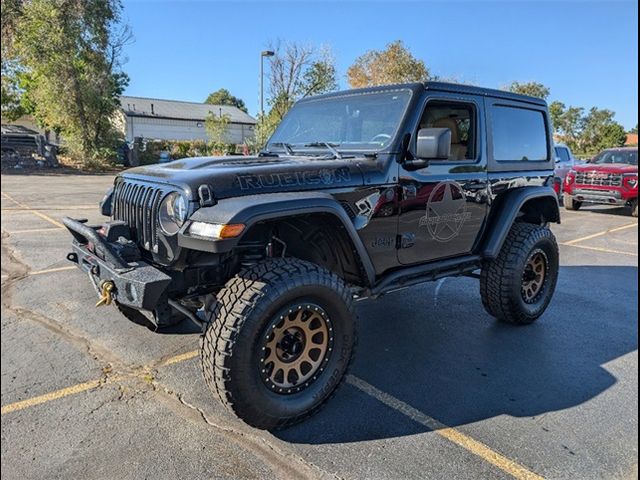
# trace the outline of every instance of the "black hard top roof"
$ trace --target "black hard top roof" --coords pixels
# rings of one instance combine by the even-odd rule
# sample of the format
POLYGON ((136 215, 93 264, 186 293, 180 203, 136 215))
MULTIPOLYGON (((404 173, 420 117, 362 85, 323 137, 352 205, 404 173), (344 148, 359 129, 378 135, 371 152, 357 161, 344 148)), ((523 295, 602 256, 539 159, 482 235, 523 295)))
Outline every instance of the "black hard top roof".
POLYGON ((454 83, 428 81, 426 82, 419 82, 399 84, 394 84, 333 92, 301 100, 301 102, 308 100, 338 96, 347 94, 375 92, 381 91, 403 89, 409 89, 415 92, 425 90, 476 95, 529 103, 545 106, 546 104, 545 100, 535 97, 513 93, 506 91, 454 83))

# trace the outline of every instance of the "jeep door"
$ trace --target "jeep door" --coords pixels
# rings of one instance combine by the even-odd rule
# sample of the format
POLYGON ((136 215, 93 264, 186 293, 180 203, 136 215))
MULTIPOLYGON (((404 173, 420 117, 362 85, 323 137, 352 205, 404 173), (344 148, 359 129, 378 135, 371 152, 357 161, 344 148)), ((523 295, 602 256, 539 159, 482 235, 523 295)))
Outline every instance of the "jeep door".
POLYGON ((413 131, 411 149, 415 156, 417 132, 421 128, 447 128, 451 130, 451 152, 448 159, 430 161, 426 167, 417 169, 409 168, 403 164, 399 167, 400 204, 398 220, 399 248, 398 259, 401 264, 413 264, 471 253, 478 240, 487 214, 488 189, 483 98, 464 94, 428 93, 422 105, 422 113, 413 131))

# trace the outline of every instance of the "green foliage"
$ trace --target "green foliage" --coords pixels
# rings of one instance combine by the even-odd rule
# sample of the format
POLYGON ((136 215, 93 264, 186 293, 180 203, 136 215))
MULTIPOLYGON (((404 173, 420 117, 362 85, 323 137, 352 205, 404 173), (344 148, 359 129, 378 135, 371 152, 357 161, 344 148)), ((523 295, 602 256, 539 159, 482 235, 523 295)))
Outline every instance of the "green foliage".
POLYGON ((636 126, 631 129, 629 133, 636 134, 638 134, 638 124, 636 124, 636 126))
MULTIPOLYGON (((158 163, 162 152, 168 152, 172 160, 201 156, 220 155, 220 151, 216 151, 212 143, 201 140, 185 141, 159 140, 144 142, 144 147, 139 149, 138 155, 141 165, 158 163)), ((236 153, 236 146, 230 143, 225 151, 228 153, 236 153)))
POLYGON ((234 106, 246 113, 248 112, 245 102, 241 99, 232 95, 227 89, 222 88, 210 94, 209 94, 204 103, 215 105, 223 105, 234 106))
POLYGON ((229 143, 228 138, 229 126, 231 118, 228 114, 217 116, 210 112, 205 121, 205 129, 210 140, 210 145, 214 152, 221 155, 229 151, 229 143))
POLYGON ((550 114, 553 122, 555 136, 560 141, 567 144, 574 152, 579 152, 586 155, 593 155, 604 149, 623 146, 626 140, 626 133, 623 127, 614 120, 614 111, 592 107, 586 115, 584 109, 579 107, 566 107, 562 102, 552 102, 549 107, 550 114))
POLYGON ((577 107, 571 107, 567 108, 563 102, 551 102, 549 106, 550 115, 552 120, 555 136, 565 143, 574 151, 580 149, 580 138, 584 125, 584 109, 577 107))
POLYGON ((268 140, 274 132, 281 120, 281 119, 273 108, 270 112, 263 117, 259 115, 253 138, 248 139, 247 144, 250 152, 255 153, 259 152, 265 145, 268 140))
POLYGON ((414 57, 402 41, 398 40, 387 45, 385 49, 380 51, 374 50, 369 51, 357 58, 347 71, 349 85, 353 88, 358 88, 379 85, 420 81, 425 81, 429 79, 429 72, 424 62, 414 57))
POLYGON ((111 124, 111 116, 119 106, 119 96, 128 82, 128 78, 120 69, 121 50, 130 37, 127 28, 117 31, 120 20, 121 6, 119 0, 85 0, 81 2, 68 2, 60 0, 32 0, 23 4, 15 28, 14 49, 23 71, 20 82, 23 93, 20 103, 27 106, 38 123, 44 127, 61 132, 71 155, 88 161, 113 156, 116 144, 121 140, 111 124))
POLYGON ((614 120, 614 112, 607 109, 599 109, 594 106, 584 118, 583 125, 579 143, 582 151, 596 153, 606 148, 617 147, 623 146, 626 140, 626 133, 623 127, 619 123, 614 120))
POLYGON ((23 90, 20 85, 20 73, 19 66, 15 60, 2 57, 1 94, 1 106, 2 118, 12 122, 28 112, 24 105, 22 104, 23 90))
POLYGON ((510 84, 503 89, 514 93, 536 97, 541 98, 545 100, 549 97, 550 93, 550 89, 543 84, 538 82, 519 82, 515 81, 510 84))

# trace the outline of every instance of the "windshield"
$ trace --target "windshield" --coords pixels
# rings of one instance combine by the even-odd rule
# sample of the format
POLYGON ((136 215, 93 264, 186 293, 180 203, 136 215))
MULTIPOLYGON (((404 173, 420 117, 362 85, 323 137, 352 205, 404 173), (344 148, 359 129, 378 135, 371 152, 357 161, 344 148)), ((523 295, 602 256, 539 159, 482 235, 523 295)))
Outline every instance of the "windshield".
POLYGON ((621 164, 638 165, 638 150, 621 150, 619 151, 613 150, 611 151, 605 151, 601 153, 593 159, 590 163, 595 164, 621 164))
POLYGON ((327 144, 337 149, 354 150, 378 150, 387 146, 393 140, 411 97, 411 90, 391 90, 378 92, 351 94, 335 97, 321 98, 296 104, 285 117, 267 144, 267 150, 282 150, 285 145, 295 150, 306 147, 316 147, 327 144))

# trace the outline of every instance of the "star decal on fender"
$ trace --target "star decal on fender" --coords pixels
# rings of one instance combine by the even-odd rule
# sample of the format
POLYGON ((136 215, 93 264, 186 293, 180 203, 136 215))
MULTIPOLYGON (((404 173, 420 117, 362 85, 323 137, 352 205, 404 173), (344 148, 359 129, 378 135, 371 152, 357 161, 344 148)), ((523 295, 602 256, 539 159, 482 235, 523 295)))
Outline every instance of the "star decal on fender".
POLYGON ((426 207, 426 214, 419 220, 419 225, 427 227, 432 237, 437 241, 446 242, 458 236, 465 222, 471 217, 471 213, 466 210, 466 200, 463 192, 460 186, 455 182, 448 181, 439 183, 434 187, 429 196, 426 207))

